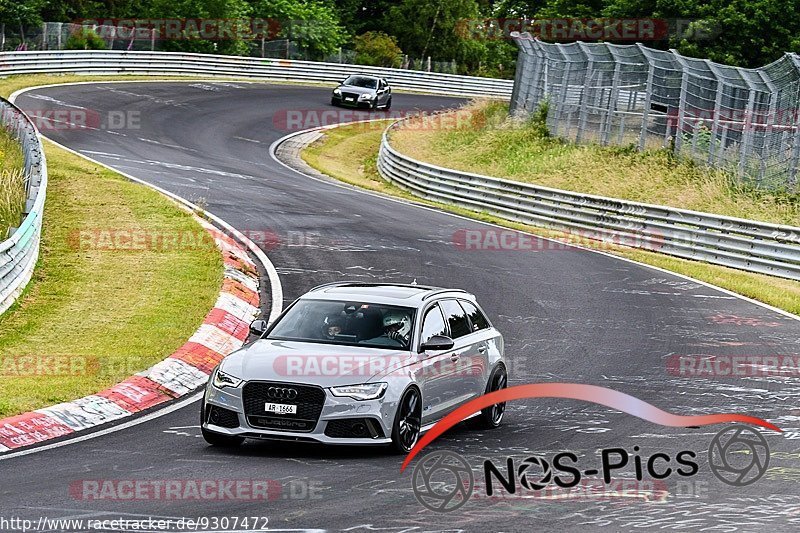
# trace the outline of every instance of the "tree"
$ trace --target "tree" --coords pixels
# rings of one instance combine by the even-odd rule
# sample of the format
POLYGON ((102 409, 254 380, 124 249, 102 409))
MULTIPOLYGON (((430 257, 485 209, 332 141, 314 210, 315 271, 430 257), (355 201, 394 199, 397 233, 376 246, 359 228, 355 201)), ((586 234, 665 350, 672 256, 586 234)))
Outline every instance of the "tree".
POLYGON ((387 67, 400 67, 402 51, 397 44, 397 39, 382 32, 367 32, 362 35, 355 37, 354 42, 356 54, 356 63, 360 64, 387 67))
MULTIPOLYGON (((250 16, 250 6, 243 0, 152 0, 150 7, 145 13, 132 14, 133 17, 146 17, 154 19, 190 19, 196 21, 200 19, 233 20, 243 20, 250 16)), ((198 33, 185 30, 180 38, 162 40, 161 47, 167 50, 206 53, 237 54, 245 54, 250 50, 246 42, 248 35, 239 33, 230 37, 221 34, 212 40, 199 38, 198 33)))
POLYGON ((65 45, 65 49, 70 50, 103 50, 107 48, 105 41, 96 33, 90 29, 80 28, 69 36, 65 45))
POLYGON ((396 2, 392 0, 333 0, 334 6, 340 20, 343 25, 351 34, 356 35, 365 33, 371 31, 384 31, 391 34, 392 27, 385 24, 384 15, 389 12, 390 7, 396 2))
POLYGON ((0 21, 13 28, 18 29, 22 27, 42 24, 41 11, 46 0, 0 0, 0 21))
POLYGON ((397 36, 401 48, 412 57, 424 59, 429 56, 436 60, 452 60, 463 61, 474 55, 475 49, 474 43, 470 43, 472 37, 455 30, 464 20, 480 17, 476 0, 404 0, 400 4, 391 8, 384 24, 388 28, 392 28, 392 33, 397 36))
POLYGON ((250 0, 253 16, 255 17, 277 21, 279 28, 278 36, 290 39, 297 42, 299 46, 306 50, 311 58, 319 59, 327 55, 335 53, 338 49, 347 39, 347 33, 341 25, 334 9, 327 4, 314 0, 250 0))

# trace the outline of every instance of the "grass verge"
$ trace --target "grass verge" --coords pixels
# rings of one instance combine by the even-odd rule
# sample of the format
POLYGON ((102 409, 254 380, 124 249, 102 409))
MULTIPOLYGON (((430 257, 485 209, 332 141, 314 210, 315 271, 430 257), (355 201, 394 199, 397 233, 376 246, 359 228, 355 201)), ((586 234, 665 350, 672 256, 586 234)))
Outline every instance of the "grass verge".
POLYGON ((23 153, 19 144, 5 128, 0 127, 0 242, 8 238, 10 228, 19 226, 24 208, 25 202, 25 188, 23 168, 23 153))
MULTIPOLYGON (((205 232, 193 217, 153 190, 134 182, 45 141, 49 173, 40 258, 32 280, 21 299, 0 319, 0 418, 94 393, 169 356, 193 334, 215 302, 222 283, 223 266, 220 253, 209 239, 198 242, 205 232), (133 231, 147 239, 145 246, 125 246, 124 235, 116 230, 133 231), (191 236, 195 245, 174 246, 170 239, 181 238, 185 244, 191 236)), ((7 95, 24 86, 89 79, 84 76, 24 76, 0 81, 0 93, 7 95)))
POLYGON ((578 192, 783 224, 800 225, 800 195, 760 191, 737 183, 727 173, 674 157, 669 150, 663 149, 638 152, 634 146, 604 147, 597 145, 576 145, 548 135, 541 116, 525 121, 508 119, 508 104, 495 101, 475 101, 458 111, 459 121, 452 121, 457 126, 449 128, 418 127, 418 120, 409 122, 407 127, 396 131, 392 138, 393 146, 408 156, 445 167, 578 192))
MULTIPOLYGON (((352 125, 327 130, 325 136, 305 149, 301 155, 308 164, 319 171, 356 186, 426 204, 451 212, 484 221, 550 238, 565 238, 565 233, 538 227, 516 223, 491 215, 420 199, 382 179, 377 170, 376 163, 382 133, 379 128, 366 128, 362 125, 352 125)), ((588 248, 601 246, 603 251, 664 269, 710 283, 795 314, 800 314, 800 283, 793 281, 673 257, 644 250, 587 241, 580 243, 588 248)), ((413 135, 406 136, 403 143, 395 144, 402 152, 424 159, 421 155, 427 153, 428 148, 418 146, 430 141, 431 131, 419 135, 413 150, 409 149, 409 143, 413 135)), ((461 154, 460 170, 488 173, 485 167, 471 169, 463 163, 469 156, 461 154)), ((771 200, 785 206, 781 218, 792 212, 791 201, 778 198, 771 200)), ((442 166, 455 167, 442 157, 433 162, 442 166)), ((789 217, 783 222, 789 222, 794 219, 789 217)), ((478 150, 479 146, 473 144, 473 149, 478 150)), ((762 212, 753 208, 752 212, 762 212)), ((469 137, 471 133, 462 133, 469 137)))

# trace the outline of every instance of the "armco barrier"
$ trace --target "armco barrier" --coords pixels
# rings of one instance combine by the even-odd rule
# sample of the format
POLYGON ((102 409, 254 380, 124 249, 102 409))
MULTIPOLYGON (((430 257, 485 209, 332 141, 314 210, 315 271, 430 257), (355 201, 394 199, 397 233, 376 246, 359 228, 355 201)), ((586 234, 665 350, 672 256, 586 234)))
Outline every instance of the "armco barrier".
POLYGON ((400 121, 389 127, 383 135, 378 162, 379 171, 384 178, 420 197, 477 211, 485 212, 519 222, 574 232, 593 239, 624 243, 629 246, 648 249, 683 258, 697 260, 753 272, 800 280, 800 227, 785 226, 655 205, 651 205, 560 190, 439 167, 407 157, 390 146, 391 131, 399 125, 400 121))
POLYGON ((188 53, 117 51, 106 51, 37 51, 0 53, 0 75, 49 73, 168 75, 198 75, 211 77, 246 78, 299 82, 312 82, 335 83, 356 72, 385 77, 395 88, 429 93, 459 96, 482 96, 510 98, 514 81, 498 79, 356 65, 188 53))
POLYGON ((30 280, 38 257, 43 213, 47 182, 47 167, 43 148, 36 127, 18 108, 6 100, 0 97, 0 122, 21 144, 24 156, 24 174, 26 181, 26 201, 24 218, 18 228, 14 229, 10 236, 0 243, 0 313, 4 312, 16 299, 30 280))

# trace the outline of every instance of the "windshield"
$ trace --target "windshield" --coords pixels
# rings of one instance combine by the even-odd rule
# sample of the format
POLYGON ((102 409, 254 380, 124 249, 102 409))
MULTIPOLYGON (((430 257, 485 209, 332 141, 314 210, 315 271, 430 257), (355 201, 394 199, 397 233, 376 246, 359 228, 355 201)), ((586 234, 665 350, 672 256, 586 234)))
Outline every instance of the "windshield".
POLYGON ((360 302, 355 302, 320 300, 300 300, 277 322, 268 335, 266 339, 312 342, 341 345, 401 349, 409 348, 415 309, 409 308, 360 302))
POLYGON ((373 78, 370 78, 362 76, 350 76, 345 80, 343 84, 348 86, 352 86, 373 89, 377 89, 377 80, 373 78))

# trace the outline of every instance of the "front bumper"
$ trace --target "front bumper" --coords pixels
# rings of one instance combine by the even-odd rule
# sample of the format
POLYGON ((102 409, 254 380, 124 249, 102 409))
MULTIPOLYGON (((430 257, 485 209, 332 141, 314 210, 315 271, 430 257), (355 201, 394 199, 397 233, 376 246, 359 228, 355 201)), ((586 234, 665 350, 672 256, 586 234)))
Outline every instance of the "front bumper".
POLYGON ((360 100, 356 99, 352 101, 346 99, 341 96, 332 95, 332 104, 348 107, 370 109, 374 100, 360 100))
POLYGON ((387 391, 381 399, 361 401, 343 397, 335 397, 326 389, 321 413, 315 427, 310 431, 287 431, 251 426, 245 413, 242 395, 243 387, 218 389, 209 383, 203 400, 205 415, 202 426, 206 430, 221 434, 246 438, 303 442, 315 442, 334 445, 385 445, 391 443, 391 434, 398 400, 387 391), (339 421, 348 421, 356 419, 368 420, 367 424, 377 436, 364 438, 352 437, 334 437, 327 434, 328 424, 339 421), (216 406, 234 412, 238 418, 238 427, 225 427, 209 422, 208 417, 210 406, 216 406))

